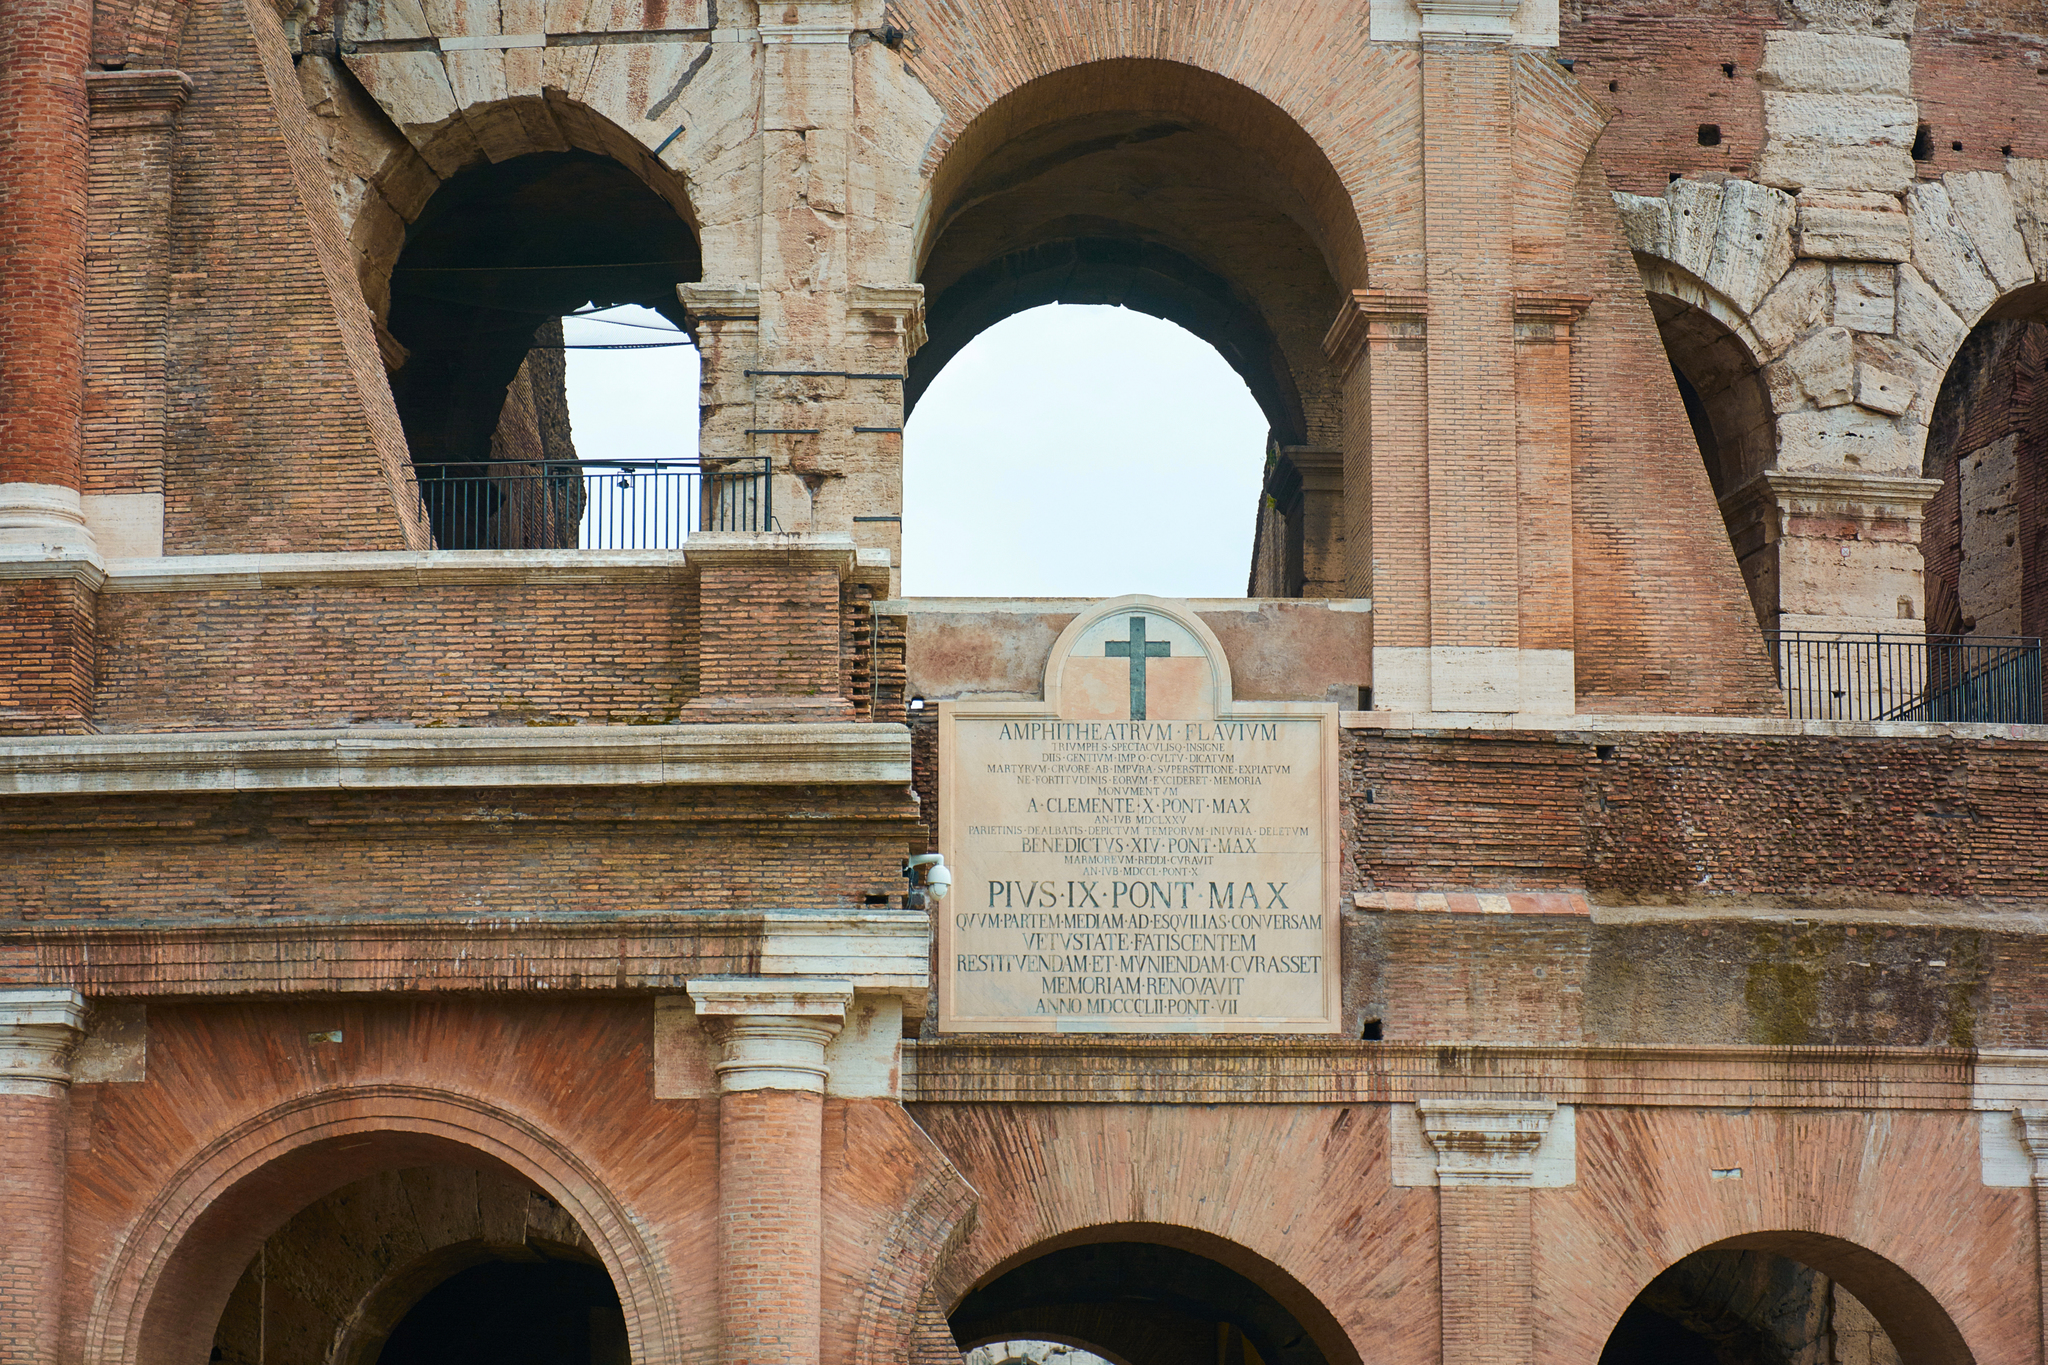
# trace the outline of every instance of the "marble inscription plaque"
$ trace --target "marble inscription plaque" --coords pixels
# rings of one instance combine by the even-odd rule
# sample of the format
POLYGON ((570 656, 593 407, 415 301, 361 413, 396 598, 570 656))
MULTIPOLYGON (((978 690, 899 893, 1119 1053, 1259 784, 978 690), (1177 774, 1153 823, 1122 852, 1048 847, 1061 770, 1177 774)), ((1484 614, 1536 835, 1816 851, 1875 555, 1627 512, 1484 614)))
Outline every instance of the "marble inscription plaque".
POLYGON ((940 905, 940 1028, 945 1031, 1330 1032, 1337 1028, 1336 802, 1334 792, 1336 707, 1313 703, 1232 702, 1227 661, 1208 628, 1183 605, 1152 598, 1122 598, 1086 611, 1061 637, 1047 665, 1044 702, 948 702, 940 705, 941 849, 954 876, 953 895, 940 905))

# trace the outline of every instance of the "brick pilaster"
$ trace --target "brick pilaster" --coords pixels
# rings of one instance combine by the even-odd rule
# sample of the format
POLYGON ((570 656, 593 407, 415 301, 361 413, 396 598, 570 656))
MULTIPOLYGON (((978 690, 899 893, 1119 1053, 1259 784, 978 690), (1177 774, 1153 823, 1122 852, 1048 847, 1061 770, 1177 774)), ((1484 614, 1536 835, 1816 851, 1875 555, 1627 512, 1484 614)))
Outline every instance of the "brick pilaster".
POLYGON ((825 1048, 840 1028, 853 995, 849 982, 764 978, 705 978, 687 983, 700 1020, 720 1046, 719 1213, 721 1365, 816 1365, 819 1356, 822 1314, 822 1107, 826 1076, 825 1048))
POLYGON ((2048 1108, 2022 1108, 2019 1113, 2021 1131, 2032 1161, 2032 1181, 2036 1218, 2035 1270, 2040 1306, 2041 1361, 2048 1362, 2048 1108))
POLYGON ((1437 1154, 1442 1359, 1445 1365, 1523 1365, 1533 1358, 1533 1287, 1530 1216, 1536 1153, 1556 1108, 1548 1101, 1442 1099, 1418 1103, 1425 1134, 1437 1154))
MULTIPOLYGON (((1572 344, 1574 324, 1590 304, 1589 297, 1518 294, 1515 299, 1515 371, 1517 439, 1518 645, 1523 649, 1571 651, 1574 647, 1572 458, 1573 398, 1572 344)), ((1567 693, 1560 709, 1570 710, 1573 698, 1567 693)))
POLYGON ((1343 573, 1346 597, 1374 599, 1374 646, 1426 647, 1429 642, 1428 595, 1428 448, 1425 429, 1428 383, 1427 336, 1428 295, 1419 292, 1372 289, 1354 291, 1327 333, 1323 346, 1343 378, 1345 397, 1345 443, 1343 475, 1345 537, 1343 573))
POLYGON ((53 1365, 57 1361, 64 1260, 64 1179, 70 1055, 80 1036, 85 1002, 75 991, 33 988, 0 991, 0 1209, 5 1209, 5 1235, 0 1237, 0 1365, 53 1365))
POLYGON ((849 721, 856 712, 844 691, 848 672, 843 666, 842 584, 855 570, 858 555, 847 537, 738 533, 697 533, 685 545, 687 561, 697 578, 698 695, 683 707, 683 720, 740 722, 849 721))

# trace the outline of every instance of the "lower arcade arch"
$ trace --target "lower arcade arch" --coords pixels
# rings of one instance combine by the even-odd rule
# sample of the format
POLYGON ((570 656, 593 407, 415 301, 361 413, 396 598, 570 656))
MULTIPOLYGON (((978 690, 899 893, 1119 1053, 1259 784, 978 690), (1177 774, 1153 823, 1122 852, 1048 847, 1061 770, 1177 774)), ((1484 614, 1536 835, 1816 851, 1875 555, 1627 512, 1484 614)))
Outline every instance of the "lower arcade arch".
POLYGON ((1238 1365, 1356 1365, 1358 1357, 1335 1319, 1297 1280, 1273 1264, 1224 1239, 1182 1228, 1130 1225, 1092 1230, 1084 1240, 1056 1239, 1013 1258, 963 1296, 948 1318, 956 1343, 967 1352, 991 1343, 1066 1345, 1123 1365, 1169 1365, 1194 1358, 1238 1365))
POLYGON ((489 1329, 450 1342, 452 1326, 490 1305, 522 1322, 530 1339, 552 1343, 547 1359, 573 1365, 654 1365, 678 1354, 673 1303, 657 1258, 628 1215, 579 1160, 525 1121, 466 1098, 407 1087, 306 1096, 246 1121, 213 1141, 174 1175, 134 1225, 94 1299, 82 1358, 93 1365, 196 1365, 205 1361, 274 1365, 412 1365, 425 1359, 519 1361, 489 1329))
POLYGON ((1809 1232, 1775 1231, 1728 1238, 1678 1260, 1644 1286, 1612 1329, 1600 1357, 1600 1365, 1860 1365, 1969 1365, 1973 1358, 1958 1329, 1933 1296, 1897 1264, 1844 1239, 1809 1232))

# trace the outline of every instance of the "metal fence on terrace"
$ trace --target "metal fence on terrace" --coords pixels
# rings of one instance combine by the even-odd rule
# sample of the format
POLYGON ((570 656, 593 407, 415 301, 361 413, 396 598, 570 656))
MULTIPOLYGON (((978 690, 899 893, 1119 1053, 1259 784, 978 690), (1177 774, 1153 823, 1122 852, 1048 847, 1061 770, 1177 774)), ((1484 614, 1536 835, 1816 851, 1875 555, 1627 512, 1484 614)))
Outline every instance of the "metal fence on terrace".
POLYGON ((2027 638, 1790 632, 1768 637, 1793 718, 1880 721, 1943 721, 2024 724, 2042 724, 2044 708, 2041 641, 2027 638))
POLYGON ((493 462, 413 465, 413 482, 438 547, 447 550, 508 549, 675 549, 695 530, 772 530, 771 480, 766 456, 723 460, 493 462))

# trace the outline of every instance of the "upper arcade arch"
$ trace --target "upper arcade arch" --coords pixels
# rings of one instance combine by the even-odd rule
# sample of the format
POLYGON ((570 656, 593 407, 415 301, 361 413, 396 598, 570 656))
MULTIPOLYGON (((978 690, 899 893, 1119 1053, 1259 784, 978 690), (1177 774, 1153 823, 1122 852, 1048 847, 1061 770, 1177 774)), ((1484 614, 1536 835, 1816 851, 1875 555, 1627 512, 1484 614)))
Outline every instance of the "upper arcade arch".
POLYGON ((1118 58, 1058 70, 1021 84, 983 110, 938 157, 919 222, 915 254, 926 295, 928 342, 910 361, 906 408, 971 337, 1012 313, 1050 302, 1121 304, 1173 321, 1213 345, 1247 382, 1280 445, 1335 445, 1341 436, 1338 378, 1321 345, 1346 283, 1364 282, 1364 243, 1351 202, 1329 160, 1295 120, 1271 101, 1227 78, 1179 62, 1118 58))
POLYGON ((317 1092, 284 1103, 224 1131, 183 1164, 142 1211, 96 1288, 85 1330, 83 1360, 100 1365, 187 1365, 204 1360, 231 1291, 265 1238, 313 1201, 378 1171, 441 1165, 510 1173, 544 1191, 587 1237, 619 1293, 634 1362, 667 1362, 680 1358, 674 1303, 658 1254, 628 1212, 578 1157, 534 1124, 469 1096, 422 1087, 392 1085, 317 1092))

